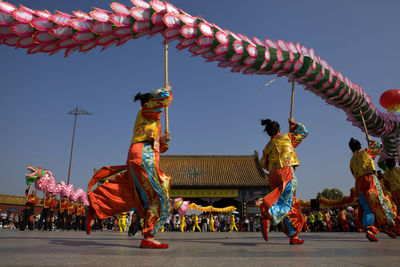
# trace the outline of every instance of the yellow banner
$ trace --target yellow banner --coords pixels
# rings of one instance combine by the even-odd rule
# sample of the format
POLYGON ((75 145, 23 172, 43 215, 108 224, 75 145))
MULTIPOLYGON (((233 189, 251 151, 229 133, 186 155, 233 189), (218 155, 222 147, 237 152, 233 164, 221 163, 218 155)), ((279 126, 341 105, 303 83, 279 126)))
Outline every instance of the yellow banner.
POLYGON ((172 189, 170 192, 170 197, 195 198, 208 198, 219 197, 234 198, 238 197, 238 189, 172 189))

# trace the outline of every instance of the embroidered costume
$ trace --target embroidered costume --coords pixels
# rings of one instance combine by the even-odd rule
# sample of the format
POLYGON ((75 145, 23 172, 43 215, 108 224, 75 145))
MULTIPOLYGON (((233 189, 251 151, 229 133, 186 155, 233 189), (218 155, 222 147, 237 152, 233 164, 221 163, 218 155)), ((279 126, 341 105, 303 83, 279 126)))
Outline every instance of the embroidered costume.
POLYGON ((299 165, 295 149, 308 134, 307 130, 303 124, 299 123, 292 123, 289 132, 283 135, 279 133, 272 137, 264 149, 261 161, 261 166, 269 172, 269 179, 271 191, 268 195, 264 197, 263 202, 260 207, 261 212, 263 217, 271 221, 275 224, 283 222, 284 230, 285 234, 289 237, 295 237, 302 231, 304 220, 299 202, 295 196, 295 192, 297 187, 297 179, 294 173, 294 168, 299 165))
POLYGON ((389 168, 385 171, 384 176, 383 175, 385 181, 388 185, 388 188, 391 194, 392 198, 396 205, 398 210, 400 210, 400 169, 399 167, 395 167, 393 168, 389 168))
MULTIPOLYGON (((378 228, 374 226, 374 221, 380 226, 385 226, 393 227, 396 215, 390 207, 384 196, 383 191, 375 174, 376 171, 373 159, 382 151, 382 146, 376 142, 370 141, 367 149, 355 151, 350 162, 350 169, 356 181, 356 187, 359 204, 359 211, 358 216, 360 221, 366 230, 374 234, 379 232, 378 228)), ((378 241, 375 237, 371 238, 367 233, 367 238, 372 241, 378 241)))
POLYGON ((144 104, 138 113, 135 123, 132 141, 129 150, 127 160, 127 165, 119 166, 110 166, 101 168, 93 177, 88 186, 88 195, 91 206, 100 220, 130 210, 135 209, 140 217, 144 219, 143 235, 152 236, 158 232, 164 224, 171 212, 171 206, 169 198, 170 182, 170 177, 163 172, 159 167, 159 154, 167 151, 168 147, 161 137, 162 133, 160 118, 165 108, 169 106, 172 100, 172 95, 169 89, 161 88, 152 93, 154 97, 144 104), (96 183, 100 184, 92 191, 91 189, 96 183))

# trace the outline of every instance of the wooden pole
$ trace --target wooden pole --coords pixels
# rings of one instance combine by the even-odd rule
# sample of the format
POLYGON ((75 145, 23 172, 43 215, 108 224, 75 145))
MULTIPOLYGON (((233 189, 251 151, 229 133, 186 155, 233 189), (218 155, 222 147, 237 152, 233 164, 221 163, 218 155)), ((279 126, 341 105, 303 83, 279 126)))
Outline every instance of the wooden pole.
POLYGON ((43 209, 45 207, 47 195, 47 189, 46 189, 42 192, 44 192, 43 205, 43 209))
MULTIPOLYGON (((170 87, 168 79, 168 43, 169 42, 165 41, 165 82, 164 87, 170 89, 170 87)), ((168 107, 166 107, 165 110, 165 134, 167 135, 169 132, 169 124, 168 111, 168 107)))
POLYGON ((290 114, 290 119, 293 120, 293 114, 294 98, 294 91, 295 85, 295 81, 293 78, 292 85, 291 101, 290 114))
POLYGON ((31 191, 32 183, 31 183, 28 188, 28 192, 26 196, 26 201, 28 201, 30 192, 31 191))
POLYGON ((366 136, 367 141, 371 140, 370 139, 368 132, 368 130, 366 126, 365 119, 364 119, 362 110, 360 108, 360 113, 363 124, 364 129, 366 136))
POLYGON ((67 185, 69 185, 70 179, 71 166, 73 150, 74 140, 76 126, 76 122, 77 118, 78 107, 76 107, 76 109, 74 121, 74 125, 72 141, 71 145, 70 158, 69 164, 68 173, 67 185))

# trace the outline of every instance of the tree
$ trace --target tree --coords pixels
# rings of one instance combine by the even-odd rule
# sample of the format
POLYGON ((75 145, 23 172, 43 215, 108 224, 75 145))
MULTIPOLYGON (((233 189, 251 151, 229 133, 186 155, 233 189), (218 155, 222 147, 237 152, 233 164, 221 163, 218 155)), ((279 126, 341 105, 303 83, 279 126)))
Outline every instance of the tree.
POLYGON ((330 189, 325 188, 322 192, 318 192, 317 197, 315 198, 320 199, 318 198, 323 197, 327 199, 334 200, 338 200, 342 198, 343 198, 343 194, 340 190, 336 188, 330 189))

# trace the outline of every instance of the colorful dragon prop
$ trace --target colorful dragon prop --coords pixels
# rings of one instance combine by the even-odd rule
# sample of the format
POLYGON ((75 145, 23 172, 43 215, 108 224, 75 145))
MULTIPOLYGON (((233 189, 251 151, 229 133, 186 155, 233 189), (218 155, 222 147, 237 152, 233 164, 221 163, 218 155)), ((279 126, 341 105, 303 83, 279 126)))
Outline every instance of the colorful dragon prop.
POLYGON ((26 168, 31 172, 25 175, 26 183, 29 187, 33 183, 35 184, 35 188, 40 191, 45 192, 51 192, 54 196, 59 194, 62 196, 66 196, 70 198, 75 201, 80 201, 85 205, 89 205, 86 193, 83 189, 79 188, 75 191, 72 184, 67 185, 64 181, 57 183, 51 171, 45 168, 41 167, 35 167, 30 165, 26 168))
POLYGON ((230 67, 232 72, 240 72, 244 74, 252 74, 286 76, 290 81, 294 81, 320 97, 328 103, 342 109, 347 115, 347 119, 363 131, 361 109, 369 134, 382 139, 384 147, 383 157, 397 157, 397 140, 400 133, 400 115, 380 112, 372 103, 370 98, 360 86, 352 82, 330 66, 327 62, 316 55, 313 49, 308 49, 298 43, 286 42, 280 40, 276 42, 269 39, 261 40, 255 37, 251 39, 244 35, 231 32, 205 20, 204 18, 192 16, 164 1, 152 1, 148 3, 142 0, 130 0, 135 6, 131 8, 115 2, 110 5, 113 12, 96 8, 88 14, 81 11, 74 11, 73 15, 58 11, 54 15, 46 10, 33 10, 24 6, 16 7, 0 0, 0 43, 27 49, 28 55, 40 52, 54 54, 64 49, 66 57, 75 51, 85 52, 99 46, 104 50, 114 44, 118 46, 130 40, 161 33, 167 42, 178 40, 177 49, 187 49, 194 55, 200 55, 209 62, 217 61, 219 67, 225 68, 230 67))
POLYGON ((30 171, 29 173, 25 175, 26 183, 29 186, 34 182, 40 181, 42 179, 48 180, 51 176, 52 178, 52 174, 49 170, 42 167, 35 167, 31 165, 28 165, 27 169, 30 171))

